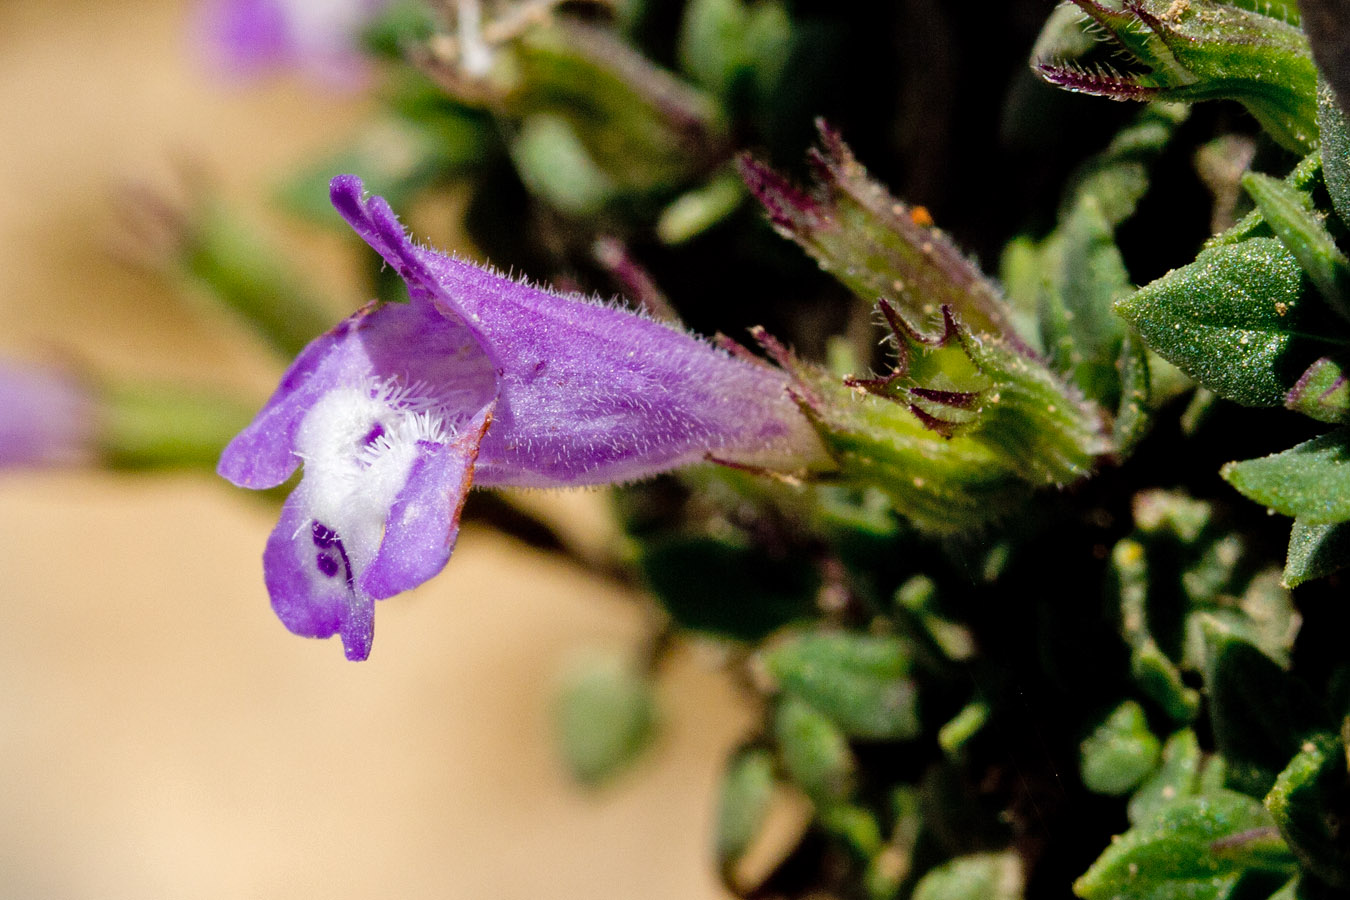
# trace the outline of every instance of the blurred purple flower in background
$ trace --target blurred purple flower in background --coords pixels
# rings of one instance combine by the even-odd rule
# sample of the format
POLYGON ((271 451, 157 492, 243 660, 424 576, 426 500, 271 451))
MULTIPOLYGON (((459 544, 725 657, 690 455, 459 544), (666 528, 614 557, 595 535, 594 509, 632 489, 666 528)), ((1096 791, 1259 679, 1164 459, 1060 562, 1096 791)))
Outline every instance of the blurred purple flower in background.
POLYGON ((0 359, 0 468, 72 465, 90 461, 95 456, 96 402, 76 379, 54 367, 21 364, 0 359))
POLYGON ((362 82, 366 67, 359 45, 360 32, 380 11, 388 0, 206 0, 198 11, 197 31, 211 62, 232 73, 253 74, 269 69, 286 67, 299 69, 328 83, 351 88, 362 82))
POLYGON ((280 485, 304 462, 303 480, 287 501, 264 554, 265 576, 275 611, 292 632, 318 638, 340 633, 348 659, 364 659, 370 651, 374 601, 414 587, 438 573, 449 560, 468 486, 566 487, 628 481, 708 459, 785 471, 800 471, 827 461, 815 432, 789 395, 786 375, 762 362, 730 354, 688 334, 631 311, 533 287, 413 244, 382 197, 363 199, 360 179, 345 175, 332 181, 332 199, 340 214, 407 282, 410 304, 369 304, 303 350, 255 421, 225 449, 218 471, 239 486, 261 489, 280 485))

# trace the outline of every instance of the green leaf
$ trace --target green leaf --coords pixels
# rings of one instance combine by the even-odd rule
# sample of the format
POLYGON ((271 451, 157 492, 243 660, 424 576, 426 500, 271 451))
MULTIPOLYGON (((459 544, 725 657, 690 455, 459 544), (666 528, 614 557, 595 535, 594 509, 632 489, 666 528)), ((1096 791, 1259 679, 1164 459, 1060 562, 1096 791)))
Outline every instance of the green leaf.
POLYGON ((1279 776, 1265 801, 1283 837, 1305 868, 1330 885, 1341 888, 1350 887, 1350 849, 1345 846, 1342 830, 1350 796, 1345 747, 1336 735, 1320 734, 1309 738, 1279 776))
POLYGON ((1321 137, 1321 154, 1324 179, 1335 209, 1343 224, 1350 228, 1350 119, 1331 86, 1324 81, 1318 87, 1318 121, 1321 137))
POLYGON ((719 865, 724 873, 731 870, 759 836, 768 812, 775 784, 773 755, 769 750, 759 747, 741 749, 729 762, 722 778, 716 825, 715 849, 719 865))
POLYGON ((521 179, 531 191, 559 211, 573 217, 596 216, 619 195, 620 188, 604 169, 593 159, 571 123, 564 117, 549 113, 540 113, 524 117, 510 145, 510 152, 521 179))
POLYGON ((1189 109, 1185 104, 1151 103, 1134 121, 1116 134, 1105 151, 1089 160, 1073 177, 1073 185, 1059 215, 1064 220, 1084 198, 1092 198, 1112 230, 1131 217, 1149 185, 1148 168, 1166 148, 1178 127, 1189 115, 1189 109))
POLYGON ((575 662, 565 673, 556 708, 556 728, 563 757, 574 777, 583 784, 594 787, 608 781, 633 763, 655 736, 656 708, 651 683, 635 671, 627 661, 618 655, 598 654, 575 662))
POLYGON ((845 735, 833 720, 801 700, 788 696, 778 704, 774 716, 774 735, 787 773, 819 807, 825 808, 848 799, 855 787, 857 764, 845 735))
POLYGON ((975 701, 966 705, 959 713, 940 728, 938 734, 938 744, 949 757, 958 755, 961 750, 981 730, 988 720, 991 712, 989 705, 982 701, 975 701))
POLYGON ((766 668, 785 693, 799 698, 835 721, 849 736, 870 739, 908 739, 917 736, 921 729, 916 707, 917 689, 910 677, 910 655, 903 641, 892 637, 842 632, 838 633, 806 633, 793 636, 761 652, 766 668))
POLYGON ((1126 701, 1109 714, 1080 746, 1080 769, 1083 783, 1089 790, 1099 794, 1120 795, 1128 793, 1153 771, 1159 759, 1162 744, 1150 731, 1142 708, 1133 701, 1126 701))
POLYGON ((1126 328, 1123 321, 1113 313, 1111 304, 1132 292, 1132 284, 1114 237, 1114 229, 1094 195, 1086 194, 1075 204, 1045 245, 1043 260, 1047 280, 1041 304, 1042 343, 1050 354, 1052 368, 1067 375, 1091 399, 1113 406, 1119 401, 1121 375, 1116 366, 1126 328))
POLYGON ((179 385, 126 382, 104 386, 100 398, 98 429, 95 438, 101 458, 109 465, 117 468, 138 470, 197 467, 214 471, 224 447, 256 414, 256 406, 231 397, 183 390, 179 385))
MULTIPOLYGON (((1229 229, 1208 239, 1205 244, 1205 248, 1236 244, 1254 237, 1275 237, 1274 232, 1259 209, 1253 209, 1229 229)), ((1315 187, 1322 175, 1322 165, 1321 154, 1315 152, 1304 156, 1285 178, 1285 183, 1290 187, 1298 190, 1309 191, 1315 187)))
MULTIPOLYGON (((1147 605, 1150 594, 1148 564, 1145 548, 1139 541, 1126 538, 1116 544, 1111 557, 1115 588, 1119 595, 1120 617, 1122 635, 1131 649, 1131 670, 1136 683, 1143 692, 1162 706, 1169 716, 1179 721, 1190 721, 1198 712, 1200 701, 1199 693, 1185 684, 1177 664, 1164 653, 1151 631, 1147 605)), ((1161 499, 1144 505, 1145 510, 1165 506, 1161 499)), ((1195 507, 1181 504, 1169 504, 1168 508, 1175 507, 1195 513, 1195 507)), ((1208 507, 1201 504, 1206 522, 1208 518, 1208 507)), ((1136 514, 1136 520, 1147 522, 1147 517, 1136 514)))
POLYGON ((657 236, 665 244, 676 245, 696 237, 723 220, 739 207, 745 196, 745 186, 734 173, 725 172, 677 198, 661 214, 656 225, 657 236))
POLYGON ((957 857, 926 873, 914 888, 911 900, 1020 900, 1024 893, 1025 875, 1021 859, 1013 850, 999 853, 985 853, 957 857))
POLYGON ((369 192, 384 197, 395 208, 405 208, 418 194, 439 182, 484 163, 497 149, 489 116, 452 104, 439 94, 434 112, 419 110, 421 118, 416 121, 403 116, 384 117, 371 122, 339 149, 308 165, 281 185, 280 198, 287 208, 311 220, 348 230, 329 202, 328 185, 335 172, 359 172, 369 192))
POLYGON ((1280 240, 1293 255, 1332 308, 1345 317, 1350 317, 1350 262, 1340 250, 1314 211, 1311 196, 1290 186, 1286 182, 1258 173, 1250 172, 1243 176, 1242 184, 1280 240))
POLYGON ((693 0, 685 9, 678 40, 677 53, 681 69, 705 89, 723 98, 731 97, 739 80, 747 75, 748 61, 745 57, 745 42, 750 12, 741 0, 693 0))
POLYGON ((1168 803, 1199 793, 1199 776, 1203 758, 1196 733, 1188 728, 1177 732, 1168 738, 1161 751, 1161 766, 1143 782, 1131 797, 1127 806, 1129 820, 1132 825, 1139 825, 1152 820, 1168 803))
POLYGON ((647 585, 680 627, 747 641, 756 641, 785 624, 810 618, 816 613, 815 598, 821 580, 810 560, 799 556, 785 559, 739 541, 695 536, 673 536, 643 544, 637 562, 647 585))
POLYGON ((1295 520, 1291 534, 1283 580, 1286 586, 1293 588, 1307 581, 1327 576, 1350 564, 1350 523, 1312 524, 1301 518, 1295 520))
MULTIPOLYGON (((497 48, 497 62, 484 85, 478 85, 498 112, 519 122, 536 115, 564 119, 587 159, 621 195, 666 195, 682 187, 724 154, 725 125, 720 105, 711 97, 660 69, 610 31, 576 21, 556 18, 549 24, 525 30, 520 37, 497 48)), ((448 87, 465 80, 453 74, 445 79, 448 87)))
POLYGON ((1323 352, 1324 314, 1306 299, 1303 272, 1296 259, 1277 239, 1255 238, 1236 244, 1215 246, 1203 251, 1194 263, 1166 275, 1115 304, 1118 312, 1134 326, 1152 349, 1220 396, 1251 406, 1279 406, 1311 360, 1323 352))
POLYGON ((273 349, 286 358, 293 357, 332 325, 334 316, 315 295, 309 285, 297 275, 299 269, 277 254, 275 246, 251 223, 237 216, 234 210, 221 203, 210 203, 192 213, 184 227, 177 262, 185 276, 208 291, 212 299, 236 315, 273 349))
POLYGON ((1258 800, 1232 791, 1221 790, 1202 796, 1179 799, 1163 807, 1154 818, 1120 835, 1073 886, 1074 892, 1086 900, 1110 900, 1124 896, 1134 900, 1222 900, 1249 870, 1292 874, 1297 866, 1276 832, 1271 816, 1258 800))
POLYGON ((1120 374, 1120 398, 1113 426, 1112 441, 1115 456, 1120 459, 1128 457, 1152 425, 1153 413, 1151 375, 1148 354, 1141 339, 1132 331, 1124 336, 1116 364, 1120 374))
POLYGON ((1319 701, 1304 684, 1293 678, 1262 652, 1218 622, 1207 618, 1200 622, 1206 645, 1205 681, 1210 697, 1210 721, 1216 747, 1226 761, 1228 785, 1253 796, 1263 796, 1275 782, 1275 777, 1308 736, 1326 728, 1325 713, 1319 701))
POLYGON ((1279 570, 1269 566, 1252 575, 1238 598, 1226 592, 1217 596, 1213 605, 1197 606, 1191 622, 1219 623, 1232 635, 1250 643, 1281 667, 1288 667, 1291 662, 1291 653, 1301 622, 1288 589, 1282 584, 1279 570))
POLYGON ((859 860, 869 860, 882 850, 883 842, 880 826, 872 813, 856 805, 840 804, 825 809, 819 817, 821 826, 847 847, 859 860))
POLYGON ((1350 429, 1342 428, 1271 456, 1226 464, 1221 471, 1221 476, 1245 496, 1282 514, 1301 518, 1307 525, 1336 523, 1350 519, 1350 429))

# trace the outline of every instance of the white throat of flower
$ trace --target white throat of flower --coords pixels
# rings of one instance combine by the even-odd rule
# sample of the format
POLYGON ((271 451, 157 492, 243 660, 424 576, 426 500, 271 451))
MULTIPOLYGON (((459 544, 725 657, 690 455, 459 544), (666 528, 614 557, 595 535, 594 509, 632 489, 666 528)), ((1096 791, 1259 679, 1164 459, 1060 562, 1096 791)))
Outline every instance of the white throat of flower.
POLYGON ((298 498, 307 517, 301 530, 312 530, 313 542, 296 532, 296 550, 308 558, 306 568, 316 578, 352 584, 377 555, 391 507, 406 484, 419 452, 419 443, 446 444, 453 436, 453 426, 448 423, 443 409, 426 399, 420 385, 406 385, 395 380, 371 381, 356 386, 340 388, 326 393, 304 416, 296 435, 295 450, 305 464, 298 498))

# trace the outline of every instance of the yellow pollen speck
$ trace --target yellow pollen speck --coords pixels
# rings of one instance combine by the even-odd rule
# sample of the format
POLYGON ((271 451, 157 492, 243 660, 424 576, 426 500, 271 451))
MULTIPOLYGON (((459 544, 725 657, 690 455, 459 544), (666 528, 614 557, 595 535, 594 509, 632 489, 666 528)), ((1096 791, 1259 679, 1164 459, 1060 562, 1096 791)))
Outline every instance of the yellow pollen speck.
POLYGON ((1279 316, 1285 316, 1288 310, 1288 304, 1282 301, 1275 301, 1275 310, 1279 316))

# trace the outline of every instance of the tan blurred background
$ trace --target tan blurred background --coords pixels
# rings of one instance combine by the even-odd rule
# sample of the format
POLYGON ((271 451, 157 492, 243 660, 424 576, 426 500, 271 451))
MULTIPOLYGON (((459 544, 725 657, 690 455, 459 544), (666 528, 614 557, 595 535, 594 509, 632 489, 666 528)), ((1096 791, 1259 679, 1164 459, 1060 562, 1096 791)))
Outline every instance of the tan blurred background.
MULTIPOLYGON (((556 675, 571 653, 592 646, 626 647, 642 629, 633 598, 575 568, 484 530, 468 527, 445 574, 412 594, 382 603, 371 661, 347 664, 336 641, 309 641, 289 636, 268 609, 259 557, 276 510, 206 475, 138 476, 71 472, 0 475, 0 898, 541 898, 586 900, 720 897, 708 851, 714 788, 723 755, 750 724, 728 687, 695 653, 681 653, 661 688, 665 728, 653 755, 610 788, 589 797, 569 784, 551 744, 549 708, 556 675)), ((336 97, 298 79, 223 86, 195 63, 186 32, 190 4, 165 0, 0 0, 0 273, 0 353, 71 359, 133 375, 228 383, 261 398, 279 373, 274 361, 225 322, 188 311, 160 279, 118 263, 107 251, 119 235, 112 194, 127 178, 170 185, 176 164, 202 164, 239 199, 257 198, 289 164, 340 139, 361 111, 359 97, 336 97)), ((333 298, 334 318, 360 300, 343 278, 353 265, 326 236, 310 235, 286 249, 308 260, 333 298)))

